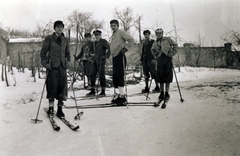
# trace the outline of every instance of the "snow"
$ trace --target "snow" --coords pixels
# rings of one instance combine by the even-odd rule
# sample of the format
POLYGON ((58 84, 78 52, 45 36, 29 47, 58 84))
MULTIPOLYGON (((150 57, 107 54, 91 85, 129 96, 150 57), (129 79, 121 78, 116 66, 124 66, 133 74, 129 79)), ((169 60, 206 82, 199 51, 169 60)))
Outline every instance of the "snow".
POLYGON ((22 42, 40 42, 44 39, 40 38, 11 38, 9 42, 11 43, 22 42))
MULTIPOLYGON (((240 97, 239 93, 240 87, 240 70, 220 69, 181 67, 181 72, 175 69, 179 83, 183 98, 185 102, 181 103, 175 79, 171 86, 170 90, 171 98, 165 110, 158 107, 130 107, 84 109, 84 114, 80 120, 74 120, 74 116, 78 113, 76 109, 64 109, 65 114, 67 119, 76 124, 80 124, 80 128, 77 132, 71 130, 57 118, 55 119, 62 129, 58 132, 53 130, 42 107, 48 107, 45 91, 43 97, 39 117, 43 122, 35 124, 30 120, 36 118, 37 111, 43 87, 44 79, 37 79, 34 83, 29 71, 20 74, 14 67, 14 75, 9 75, 10 83, 14 84, 14 76, 18 85, 6 87, 6 83, 2 81, 0 83, 0 146, 1 156, 17 155, 22 156, 32 155, 37 156, 47 155, 52 156, 56 155, 67 156, 73 155, 90 156, 155 156, 170 156, 207 155, 212 156, 227 155, 240 155, 240 151, 239 147, 240 141, 240 97)), ((126 86, 129 95, 140 92, 144 87, 144 81, 139 84, 126 86)), ((112 97, 108 97, 98 100, 89 100, 77 101, 77 105, 84 105, 88 104, 110 102, 112 97)), ((128 101, 145 101, 145 96, 129 96, 128 101)), ((76 96, 84 95, 89 91, 85 90, 75 90, 76 96)), ((68 99, 64 104, 69 106, 75 105, 74 100, 68 99)), ((151 101, 157 100, 158 94, 150 94, 151 101)), ((77 81, 73 87, 78 87, 82 86, 82 81, 77 81)), ((113 88, 107 88, 107 94, 113 94, 113 88)), ((69 91, 69 97, 73 92, 69 91)), ((152 85, 152 89, 156 86, 152 85)))

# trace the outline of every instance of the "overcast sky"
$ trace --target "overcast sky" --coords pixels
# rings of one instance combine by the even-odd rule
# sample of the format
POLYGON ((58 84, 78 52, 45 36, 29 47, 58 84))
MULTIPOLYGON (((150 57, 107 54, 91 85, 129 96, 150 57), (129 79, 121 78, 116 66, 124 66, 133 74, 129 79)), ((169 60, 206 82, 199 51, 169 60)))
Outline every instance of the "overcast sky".
POLYGON ((54 21, 59 19, 63 20, 75 10, 93 13, 93 18, 105 21, 105 27, 103 31, 103 36, 106 35, 106 30, 109 30, 109 22, 113 17, 113 12, 115 7, 121 10, 127 7, 133 8, 134 15, 142 15, 143 18, 141 22, 142 30, 149 29, 153 32, 153 27, 156 27, 156 22, 167 32, 173 30, 173 16, 171 8, 171 3, 174 9, 176 25, 177 29, 179 29, 178 33, 184 40, 194 42, 196 41, 196 36, 199 31, 201 35, 205 37, 205 46, 212 46, 212 41, 216 42, 216 46, 221 44, 220 36, 228 30, 240 31, 240 0, 116 0, 49 0, 0 0, 0 22, 2 27, 8 27, 26 30, 35 31, 37 23, 42 24, 43 22, 47 23, 51 20, 54 21))

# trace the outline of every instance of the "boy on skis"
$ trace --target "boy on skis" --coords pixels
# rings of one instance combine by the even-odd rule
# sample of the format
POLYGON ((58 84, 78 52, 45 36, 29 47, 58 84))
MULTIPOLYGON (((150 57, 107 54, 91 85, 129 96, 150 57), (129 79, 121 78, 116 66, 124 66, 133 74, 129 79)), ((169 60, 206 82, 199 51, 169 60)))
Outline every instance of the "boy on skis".
POLYGON ((46 37, 43 43, 40 54, 41 59, 41 63, 47 70, 47 77, 46 84, 47 94, 47 98, 49 101, 49 108, 48 113, 51 117, 54 113, 54 99, 58 99, 58 103, 57 116, 61 118, 64 118, 65 116, 62 110, 63 102, 67 100, 67 76, 66 71, 68 64, 70 60, 69 41, 68 40, 63 33, 64 25, 62 21, 55 21, 54 24, 54 28, 55 32, 53 34, 46 37))
POLYGON ((160 90, 159 86, 156 79, 156 61, 151 51, 152 46, 154 42, 154 40, 149 38, 151 33, 149 30, 146 30, 143 32, 145 39, 143 43, 142 49, 142 53, 140 61, 142 62, 143 69, 143 73, 145 77, 145 87, 142 91, 142 93, 148 93, 150 88, 149 88, 150 86, 148 85, 150 76, 151 74, 151 78, 155 80, 156 87, 155 88, 153 91, 155 93, 159 92, 160 90))
POLYGON ((159 101, 165 100, 166 101, 170 98, 169 91, 171 81, 172 83, 173 77, 173 69, 172 58, 177 52, 177 48, 178 46, 176 42, 174 41, 169 37, 163 37, 163 30, 161 29, 157 29, 155 32, 157 38, 152 47, 151 50, 157 60, 157 80, 159 84, 160 82, 160 90, 159 101), (164 83, 165 85, 165 91, 164 88, 164 83))
POLYGON ((83 36, 85 37, 85 41, 84 41, 82 46, 81 51, 78 56, 75 57, 75 59, 76 61, 81 58, 82 63, 83 61, 83 65, 84 75, 88 76, 87 77, 88 87, 90 87, 90 74, 92 67, 91 68, 92 64, 92 56, 94 55, 93 46, 93 42, 91 40, 91 34, 89 33, 87 33, 83 36))
POLYGON ((125 84, 125 70, 127 62, 126 63, 126 58, 125 54, 129 49, 133 47, 134 41, 133 37, 131 37, 128 33, 124 31, 119 29, 119 22, 116 20, 111 20, 110 23, 111 28, 113 32, 111 39, 110 45, 110 49, 113 57, 113 82, 114 88, 118 88, 120 94, 118 97, 118 98, 112 100, 111 102, 114 103, 121 105, 122 105, 126 104, 127 100, 125 94, 124 88, 125 84))
POLYGON ((100 94, 98 96, 102 97, 106 96, 105 92, 106 82, 105 74, 105 70, 106 58, 107 60, 110 56, 110 48, 109 44, 106 40, 101 37, 101 33, 103 33, 99 30, 96 30, 92 33, 94 34, 96 39, 94 43, 94 57, 92 63, 92 69, 90 74, 91 84, 91 91, 85 96, 95 96, 95 85, 97 74, 102 89, 100 94))

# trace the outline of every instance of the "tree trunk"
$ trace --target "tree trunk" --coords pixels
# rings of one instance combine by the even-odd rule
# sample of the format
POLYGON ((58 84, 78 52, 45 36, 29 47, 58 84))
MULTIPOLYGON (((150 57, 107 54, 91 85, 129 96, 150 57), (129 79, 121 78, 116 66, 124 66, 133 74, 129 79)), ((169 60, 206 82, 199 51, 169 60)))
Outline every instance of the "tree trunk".
POLYGON ((1 75, 2 77, 2 81, 4 81, 4 64, 2 64, 2 71, 1 75))
POLYGON ((7 59, 6 59, 4 71, 5 71, 5 75, 6 85, 9 86, 7 75, 7 59))

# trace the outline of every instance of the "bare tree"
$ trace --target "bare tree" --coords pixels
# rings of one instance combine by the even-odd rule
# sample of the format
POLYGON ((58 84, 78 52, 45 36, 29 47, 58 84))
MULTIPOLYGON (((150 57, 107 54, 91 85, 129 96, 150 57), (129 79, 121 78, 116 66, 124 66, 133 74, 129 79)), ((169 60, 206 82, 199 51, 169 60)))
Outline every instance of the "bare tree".
POLYGON ((37 37, 41 37, 44 38, 46 36, 51 34, 52 32, 53 34, 53 23, 51 19, 50 21, 46 22, 42 22, 42 27, 38 22, 35 32, 37 35, 37 37))
POLYGON ((236 51, 238 51, 236 47, 234 46, 236 45, 240 45, 240 31, 236 31, 233 30, 229 31, 228 31, 222 35, 220 36, 222 37, 220 37, 222 41, 229 43, 232 43, 232 48, 236 51))
POLYGON ((205 36, 202 36, 200 32, 199 31, 196 35, 196 43, 195 41, 194 46, 198 47, 196 51, 195 59, 194 61, 196 66, 199 67, 200 65, 201 57, 202 51, 203 53, 202 47, 204 47, 205 40, 205 36))
POLYGON ((138 24, 139 16, 135 17, 134 18, 133 11, 130 7, 126 7, 128 8, 122 10, 118 10, 118 8, 115 8, 114 11, 114 17, 119 20, 120 20, 120 24, 123 28, 125 31, 129 32, 130 28, 138 24))
POLYGON ((84 36, 85 33, 88 33, 94 30, 95 29, 99 29, 103 28, 104 21, 98 21, 93 19, 93 17, 92 13, 88 12, 79 12, 78 10, 74 10, 67 18, 68 23, 68 27, 69 29, 74 28, 72 32, 78 34, 80 38, 78 39, 82 40, 84 36))
POLYGON ((230 31, 228 31, 220 37, 224 42, 231 43, 231 45, 235 52, 232 52, 233 56, 236 56, 234 57, 238 58, 238 62, 240 62, 240 53, 238 48, 236 47, 239 46, 240 46, 240 31, 236 31, 232 30, 230 31))

